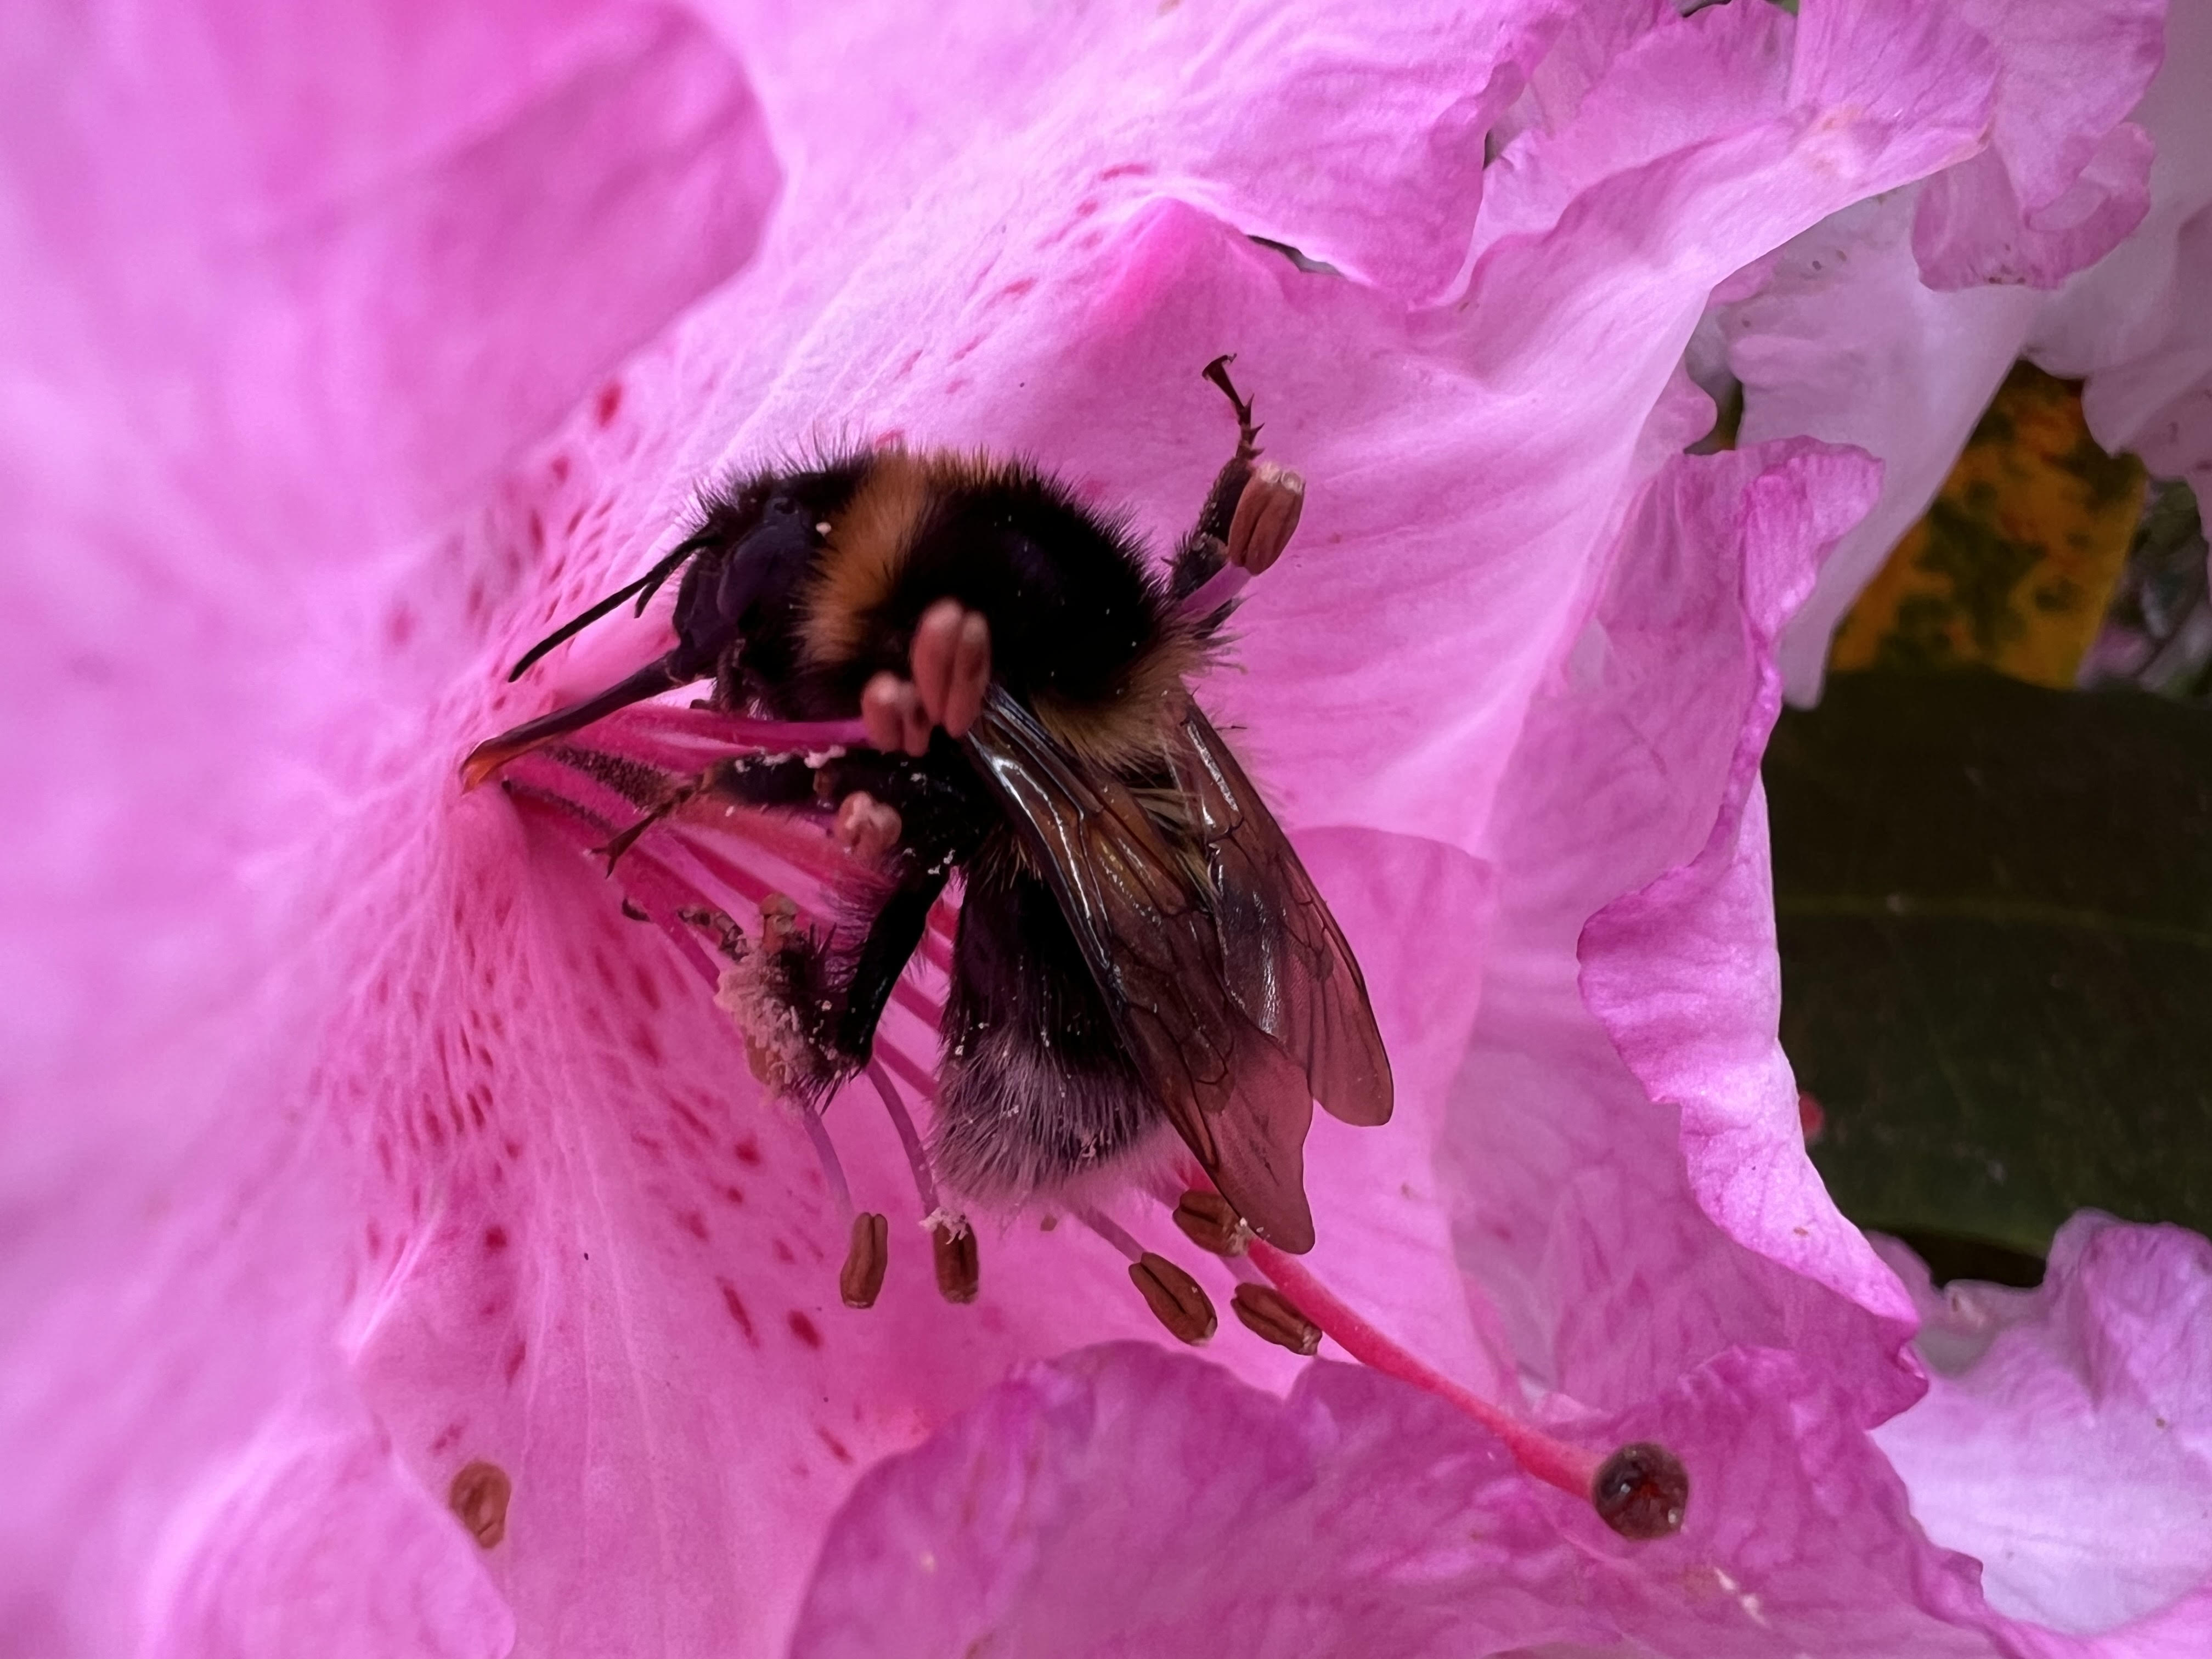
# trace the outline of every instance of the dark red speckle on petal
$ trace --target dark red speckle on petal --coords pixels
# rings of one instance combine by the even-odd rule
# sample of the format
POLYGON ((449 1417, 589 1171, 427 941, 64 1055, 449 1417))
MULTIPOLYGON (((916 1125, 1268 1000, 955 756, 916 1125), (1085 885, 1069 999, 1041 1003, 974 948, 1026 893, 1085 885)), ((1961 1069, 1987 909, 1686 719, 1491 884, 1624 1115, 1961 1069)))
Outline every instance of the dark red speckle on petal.
POLYGON ((526 1352, 526 1341, 518 1339, 507 1354, 504 1366, 504 1374, 507 1381, 510 1385, 514 1382, 523 1364, 526 1352))
POLYGON ((842 1463, 851 1464, 854 1461, 852 1453, 839 1438, 826 1429, 817 1425, 817 1433, 835 1458, 842 1463))
POLYGON ((599 390, 594 401, 594 417, 597 423, 603 428, 611 422, 619 411, 623 402, 623 391, 620 382, 610 382, 599 390))
POLYGON ((788 1316, 789 1326, 795 1336, 810 1349, 819 1349, 822 1346, 821 1334, 810 1317, 803 1311, 793 1310, 788 1316))
POLYGON ((508 1236, 503 1226, 495 1224, 486 1228, 483 1241, 487 1251, 495 1253, 504 1250, 508 1243, 508 1236))
POLYGON ((738 1326, 748 1342, 757 1348, 758 1340, 755 1328, 748 1311, 734 1287, 726 1281, 718 1281, 726 1310, 731 1317, 738 1326))
POLYGON ((763 1162, 762 1154, 757 1139, 749 1135, 734 1143, 733 1154, 740 1163, 750 1167, 758 1167, 763 1162))

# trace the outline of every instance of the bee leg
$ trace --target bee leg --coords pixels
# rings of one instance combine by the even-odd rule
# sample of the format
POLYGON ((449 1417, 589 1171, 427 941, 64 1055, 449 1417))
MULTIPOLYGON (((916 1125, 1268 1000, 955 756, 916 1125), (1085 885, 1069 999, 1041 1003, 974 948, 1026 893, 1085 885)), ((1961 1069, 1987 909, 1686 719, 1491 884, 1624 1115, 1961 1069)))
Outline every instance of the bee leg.
POLYGON ((1237 392, 1227 372, 1229 364, 1234 361, 1234 354, 1225 354, 1211 362, 1202 372, 1203 377, 1220 389, 1231 403, 1239 422, 1239 445, 1230 465, 1252 461, 1260 453, 1256 441, 1261 428, 1253 421, 1253 405, 1237 392))
POLYGON ((947 871, 918 866, 891 893, 874 916, 845 982, 842 1004, 830 1036, 836 1049, 855 1066, 865 1063, 872 1053, 874 1032, 897 981, 923 938, 931 910, 946 884, 947 871))
POLYGON ((1238 448, 1217 475, 1194 527, 1177 550, 1170 579, 1170 597, 1179 599, 1188 597, 1228 564, 1238 565, 1256 574, 1268 568, 1285 549, 1303 511, 1304 478, 1293 471, 1260 460, 1252 404, 1237 392, 1227 374, 1228 356, 1208 364, 1204 374, 1230 398, 1240 424, 1238 448))
POLYGON ((643 815, 594 851, 606 860, 607 872, 611 875, 623 854, 649 830, 678 811, 696 798, 719 787, 719 763, 689 782, 670 787, 643 815))
POLYGON ((957 600, 945 598, 931 605, 921 616, 910 649, 911 679, 887 672, 876 675, 863 690, 860 712, 871 742, 878 749, 920 756, 927 752, 932 731, 939 725, 954 738, 964 736, 980 714, 990 678, 991 657, 988 624, 981 613, 968 610, 957 600))

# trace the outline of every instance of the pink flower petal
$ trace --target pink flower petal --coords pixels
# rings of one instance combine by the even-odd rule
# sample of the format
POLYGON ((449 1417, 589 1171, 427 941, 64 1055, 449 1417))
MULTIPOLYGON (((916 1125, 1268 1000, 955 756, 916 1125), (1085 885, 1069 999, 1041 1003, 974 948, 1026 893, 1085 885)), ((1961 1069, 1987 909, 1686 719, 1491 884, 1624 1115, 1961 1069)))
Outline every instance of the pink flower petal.
POLYGON ((1920 196, 1913 231, 1913 248, 1928 286, 1946 290, 1987 282, 2024 283, 2048 289, 2109 251, 2143 217, 2152 146, 2143 133, 2122 123, 2160 65, 2164 0, 2100 0, 2095 4, 2021 4, 2004 0, 1958 0, 1958 13, 2002 53, 2003 66, 1989 151, 1930 181, 1920 196))
MULTIPOLYGON (((102 30, 58 16, 26 28, 32 44, 9 113, 27 243, 8 321, 10 356, 30 382, 131 432, 136 462, 191 481, 240 517, 233 532, 270 557, 325 538, 362 554, 462 505, 623 356, 750 256, 779 185, 777 164, 744 76, 687 13, 656 6, 617 14, 587 4, 470 9, 358 3, 271 27, 250 27, 216 9, 167 8, 102 30), (619 262, 578 257, 593 245, 623 249, 619 262)), ((57 460, 67 445, 27 430, 18 437, 57 460)), ((19 392, 17 420, 38 406, 19 392)))
MULTIPOLYGON (((1883 1247, 1923 1309, 1923 1348, 1933 1369, 1927 1398, 1875 1432, 1910 1490, 1914 1514, 1936 1540, 1979 1558, 1990 1603, 2011 1619, 2072 1636, 2112 1635, 2093 1650, 2109 1654, 2182 1654, 2212 1644, 2212 1243, 2179 1228, 2130 1226, 2088 1213, 2069 1221, 2053 1242, 2045 1285, 2032 1292, 1964 1284, 1931 1291, 1925 1269, 1902 1245, 1883 1247)), ((2039 1639, 2030 1651, 2071 1654, 2078 1644, 2039 1639)))
POLYGON ((2002 1653, 2085 1659, 2191 1651, 2180 1643, 2090 1649, 1994 1613, 1980 1596, 1976 1562, 1929 1541, 1908 1510, 1905 1486, 1811 1364, 1777 1350, 1732 1348, 1589 1434, 1599 1441, 1663 1431, 1691 1469, 1692 1508, 1680 1534, 1642 1545, 1612 1537, 1583 1504, 1516 1474, 1485 1433, 1428 1399, 1373 1373, 1316 1362, 1280 1401, 1188 1361, 1115 1346, 1019 1372, 915 1451, 871 1471, 833 1525, 799 1620, 792 1652, 801 1659, 981 1650, 1218 1656, 1280 1653, 1486 1656, 1559 1642, 1565 1650, 1630 1651, 1707 1659, 1876 1653, 1978 1659, 2002 1653))
MULTIPOLYGON (((231 1458, 208 1469, 181 1509, 152 1565, 149 1620, 155 1633, 147 1651, 163 1658, 239 1650, 362 1656, 363 1659, 401 1652, 454 1659, 497 1659, 513 1650, 514 1620, 479 1563, 477 1545, 442 1512, 380 1440, 331 1437, 319 1427, 279 1420, 267 1424, 231 1458)), ((55 1651, 59 1643, 42 1640, 20 1651, 55 1651)))
POLYGON ((2035 210, 2022 209, 1999 151, 1987 151, 1929 181, 1919 196, 1913 226, 1913 249, 1925 283, 1941 291, 1984 283, 2016 283, 2050 290, 2118 245, 2141 222, 2148 208, 2153 143, 2143 129, 2125 122, 2108 131, 2078 177, 2061 196, 2035 210))
POLYGON ((1866 449, 1883 463, 1880 501, 1844 538, 1784 633, 1781 656, 1789 694, 1802 702, 1817 695, 1831 637, 1857 595, 1933 497, 1996 388, 2020 354, 2045 299, 2032 290, 2011 286, 1936 291, 1922 282, 1910 245, 1912 200, 1903 196, 1862 203, 1799 237, 1781 252, 1762 291, 1721 309, 1717 318, 1730 368, 1743 381, 1745 404, 1739 441, 1761 443, 1802 434, 1866 449))
POLYGON ((2212 499, 2212 316, 2202 300, 2212 281, 2212 9, 2198 2, 2175 5, 2168 19, 2166 62, 2135 114, 2156 140, 2158 153, 2151 172, 2151 210, 2141 228, 2101 263, 2078 276, 2038 322, 2032 350, 2055 374, 2085 378, 2084 411, 2100 445, 2139 453, 2155 476, 2187 477, 2202 499, 2212 499))
POLYGON ((1759 761, 1782 698, 1772 653, 1781 625, 1811 587, 1819 561, 1872 503, 1878 474, 1863 455, 1822 451, 1799 440, 1696 468, 1679 463, 1646 499, 1626 539, 1632 552, 1613 574, 1618 593, 1672 592, 1673 603, 1662 614, 1610 618, 1607 695, 1645 737, 1661 769, 1711 765, 1713 739, 1735 728, 1711 832, 1696 856, 1602 909, 1583 928, 1579 949, 1583 998, 1651 1099, 1679 1106, 1689 1182, 1701 1208, 1736 1242, 1887 1317, 1901 1312, 1891 1279, 1838 1213, 1805 1152, 1796 1086, 1777 1036, 1780 997, 1759 761), (1728 547, 1728 518, 1734 518, 1739 568, 1705 549, 1728 547))
POLYGON ((1018 1374, 915 1452, 869 1473, 830 1535, 793 1640, 793 1659, 1001 1651, 1034 1653, 1477 1655, 1548 1642, 1603 1640, 1607 1621, 1577 1604, 1577 1554, 1548 1512, 1573 1502, 1525 1480, 1496 1443, 1437 1402, 1363 1370, 1325 1364, 1307 1367, 1287 1402, 1237 1383, 1214 1368, 1128 1346, 1097 1348, 1018 1374))
POLYGON ((1832 544, 1872 496, 1875 473, 1865 458, 1799 442, 1669 462, 1620 530, 1604 595, 1554 684, 1530 707, 1488 850, 1499 869, 1500 900, 1474 1040, 1455 1093, 1450 1133, 1462 1262, 1496 1303, 1519 1367, 1580 1401, 1612 1407, 1645 1396, 1728 1346, 1748 1342, 1817 1354, 1862 1424, 1878 1420, 1917 1396, 1917 1371, 1899 1355, 1911 1310, 1856 1231, 1836 1214, 1804 1156, 1787 1071, 1775 1046, 1775 972, 1755 767, 1778 696, 1769 659, 1773 632, 1832 544))
MULTIPOLYGON (((28 11, 14 20, 6 121, 11 238, 0 325, 11 371, 0 437, 11 503, 0 679, 6 794, 20 834, 4 863, 3 1206, 10 1218, 0 1300, 11 1353, 0 1426, 10 1497, 0 1569, 0 1647, 33 1653, 127 1652, 164 1627, 185 1648, 255 1626, 280 1645, 499 1651, 507 1621, 465 1533, 392 1457, 334 1340, 351 1296, 356 1172, 308 1073, 331 1014, 359 989, 343 908, 374 874, 346 863, 349 815, 378 812, 356 761, 364 732, 416 735, 386 702, 374 643, 393 543, 472 491, 626 351, 740 260, 757 239, 775 173, 756 108, 734 62, 680 15, 320 9, 281 26, 171 9, 101 19, 28 11), (588 270, 575 256, 594 231, 628 236, 635 265, 588 270)), ((387 648, 410 637, 411 614, 394 606, 387 648)))

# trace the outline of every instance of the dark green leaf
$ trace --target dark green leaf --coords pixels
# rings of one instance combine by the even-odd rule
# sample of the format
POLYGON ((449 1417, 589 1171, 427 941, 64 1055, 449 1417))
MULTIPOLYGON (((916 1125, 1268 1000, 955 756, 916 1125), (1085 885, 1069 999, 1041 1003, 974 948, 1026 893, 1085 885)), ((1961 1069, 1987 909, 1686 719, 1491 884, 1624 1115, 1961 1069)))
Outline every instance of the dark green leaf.
POLYGON ((1818 709, 1784 714, 1767 757, 1787 1054, 1826 1120, 1813 1154, 1843 1210, 1863 1225, 1984 1240, 2040 1255, 2057 1224, 2081 1206, 2212 1231, 2212 711, 2138 694, 2051 692, 1990 676, 1834 676, 1818 709))

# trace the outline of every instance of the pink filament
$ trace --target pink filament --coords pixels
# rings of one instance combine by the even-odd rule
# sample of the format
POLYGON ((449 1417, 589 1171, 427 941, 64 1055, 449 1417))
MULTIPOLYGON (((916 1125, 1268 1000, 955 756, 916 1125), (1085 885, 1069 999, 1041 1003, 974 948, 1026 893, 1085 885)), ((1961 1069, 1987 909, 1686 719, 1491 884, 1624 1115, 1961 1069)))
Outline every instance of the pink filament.
POLYGON ((789 722, 755 719, 713 709, 648 701, 607 715, 591 728, 596 736, 608 732, 648 740, 655 739, 710 751, 709 758, 738 751, 785 754, 803 754, 868 744, 865 725, 859 720, 789 722))
POLYGON ((1079 1207, 1073 1212, 1077 1219, 1114 1248, 1131 1263, 1140 1262, 1145 1254, 1144 1249, 1133 1236, 1103 1212, 1086 1207, 1079 1207))
POLYGON ((931 1093, 934 1085, 933 1076, 927 1067, 913 1060, 896 1047, 879 1042, 876 1052, 876 1059, 901 1080, 921 1093, 931 1093))
POLYGON ((1178 608, 1180 617, 1189 621, 1200 621, 1239 595, 1251 579, 1251 573, 1241 566, 1226 565, 1189 594, 1178 608))
POLYGON ((1559 1441, 1443 1375, 1408 1352, 1334 1295, 1296 1258, 1256 1239, 1249 1247, 1250 1259, 1299 1310, 1342 1348, 1360 1362, 1443 1400, 1497 1435, 1524 1472, 1588 1502, 1603 1457, 1596 1452, 1559 1441))
POLYGON ((801 1105, 793 1109, 802 1121, 822 1167, 824 1178, 842 1218, 850 1225, 854 1209, 848 1183, 837 1153, 819 1114, 801 1105))
MULTIPOLYGON (((703 896, 649 854, 634 852, 623 861, 623 888, 672 942, 688 964, 712 989, 719 987, 720 972, 690 928, 679 921, 678 912, 690 904, 705 902, 703 896)), ((517 788, 513 796, 520 808, 532 813, 578 848, 589 851, 603 844, 611 831, 571 801, 529 788, 517 788)))
POLYGON ((866 1068, 866 1075, 879 1096, 898 1135, 911 1170, 924 1216, 933 1215, 941 1207, 933 1173, 913 1120, 879 1064, 872 1061, 866 1068))

